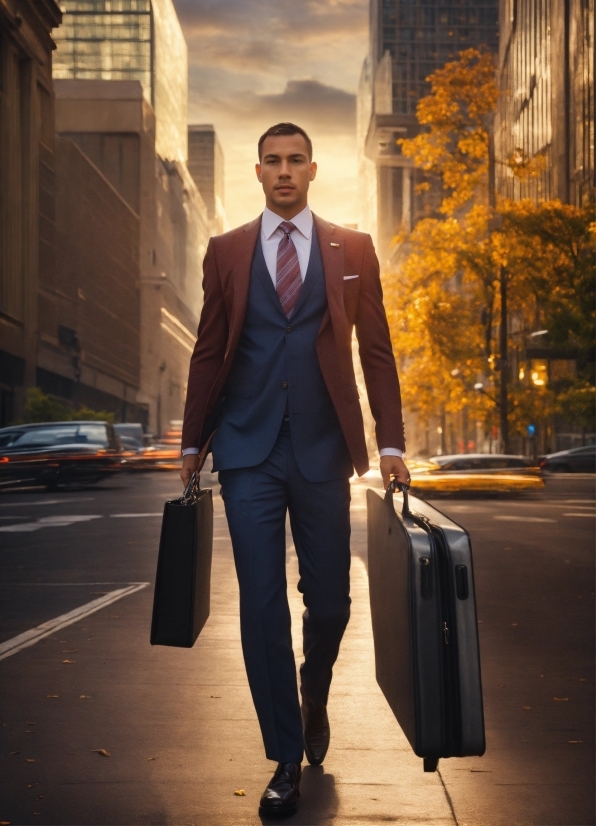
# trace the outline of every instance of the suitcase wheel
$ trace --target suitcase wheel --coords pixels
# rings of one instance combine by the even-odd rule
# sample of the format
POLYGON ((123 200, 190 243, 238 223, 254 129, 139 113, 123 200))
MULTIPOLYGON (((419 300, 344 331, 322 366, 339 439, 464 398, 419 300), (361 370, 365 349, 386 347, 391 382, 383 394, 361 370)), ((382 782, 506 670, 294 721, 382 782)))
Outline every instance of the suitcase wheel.
POLYGON ((433 757, 427 757, 423 758, 423 762, 424 772, 435 772, 438 766, 439 758, 433 757))

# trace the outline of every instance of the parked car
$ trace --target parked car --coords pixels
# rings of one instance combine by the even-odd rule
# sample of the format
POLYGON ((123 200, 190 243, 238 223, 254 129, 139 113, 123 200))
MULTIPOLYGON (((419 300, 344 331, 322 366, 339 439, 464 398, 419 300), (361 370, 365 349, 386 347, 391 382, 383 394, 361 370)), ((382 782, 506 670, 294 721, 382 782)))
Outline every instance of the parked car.
POLYGON ((557 452, 541 457, 539 464, 542 471, 557 473, 558 472, 570 473, 574 472, 591 473, 596 473, 596 445, 590 445, 557 452))
POLYGON ((44 485, 50 490, 62 485, 95 483, 112 475, 121 469, 122 455, 112 424, 99 421, 70 421, 21 425, 0 429, 0 487, 23 485, 44 485))
POLYGON ((410 469, 412 478, 411 486, 414 491, 425 492, 455 493, 462 492, 512 492, 543 489, 544 482, 536 465, 530 460, 522 456, 503 454, 456 454, 432 456, 427 462, 407 463, 410 469))

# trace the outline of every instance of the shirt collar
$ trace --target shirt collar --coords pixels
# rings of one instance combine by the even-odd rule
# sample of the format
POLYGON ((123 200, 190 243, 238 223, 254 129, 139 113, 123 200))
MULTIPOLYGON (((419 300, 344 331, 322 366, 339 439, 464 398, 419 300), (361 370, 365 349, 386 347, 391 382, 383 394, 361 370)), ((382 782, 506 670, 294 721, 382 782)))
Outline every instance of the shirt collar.
MULTIPOLYGON (((291 221, 302 235, 307 239, 311 237, 313 222, 313 216, 308 204, 303 210, 292 218, 291 221)), ((265 206, 262 217, 262 229, 267 240, 271 237, 285 219, 281 217, 265 206)))

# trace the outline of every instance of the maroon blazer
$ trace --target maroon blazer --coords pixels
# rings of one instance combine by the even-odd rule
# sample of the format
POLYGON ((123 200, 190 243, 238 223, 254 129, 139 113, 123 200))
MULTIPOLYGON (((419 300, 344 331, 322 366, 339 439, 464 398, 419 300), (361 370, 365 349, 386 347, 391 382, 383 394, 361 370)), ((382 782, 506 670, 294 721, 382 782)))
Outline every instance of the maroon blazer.
MULTIPOLYGON (((363 421, 352 358, 352 331, 355 327, 368 398, 376 425, 376 438, 379 449, 389 447, 405 450, 405 445, 399 384, 382 297, 378 263, 371 237, 366 234, 336 226, 314 215, 324 269, 328 306, 317 338, 317 352, 321 370, 340 423, 355 469, 360 476, 369 469, 363 421), (344 280, 350 274, 359 277, 344 280)), ((181 448, 202 447, 209 435, 205 425, 217 402, 234 359, 246 312, 252 260, 261 225, 261 216, 252 222, 210 240, 204 261, 204 303, 199 324, 197 341, 191 358, 181 448)))

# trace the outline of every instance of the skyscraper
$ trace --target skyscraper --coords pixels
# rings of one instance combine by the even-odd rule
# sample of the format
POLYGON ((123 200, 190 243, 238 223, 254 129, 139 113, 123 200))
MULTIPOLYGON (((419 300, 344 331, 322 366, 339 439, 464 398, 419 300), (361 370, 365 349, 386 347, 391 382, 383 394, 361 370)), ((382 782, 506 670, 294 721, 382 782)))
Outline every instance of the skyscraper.
POLYGON ((224 232, 229 228, 224 208, 224 159, 222 149, 213 125, 209 124, 197 124, 188 126, 188 169, 202 196, 206 206, 210 223, 211 232, 216 235, 224 232))
POLYGON ((540 200, 555 198, 577 205, 587 203, 594 191, 594 1, 588 0, 502 0, 499 68, 501 93, 495 123, 495 140, 497 160, 504 161, 516 153, 521 158, 543 158, 545 162, 540 174, 526 180, 515 179, 505 163, 496 163, 497 188, 504 197, 540 200))
POLYGON ((57 49, 53 63, 53 76, 58 79, 107 80, 139 80, 147 98, 154 110, 156 119, 156 152, 164 159, 184 162, 187 158, 187 109, 188 85, 187 48, 172 0, 63 0, 63 25, 54 33, 57 49))
POLYGON ((416 118, 416 107, 419 100, 429 92, 428 76, 467 48, 484 46, 496 52, 498 40, 498 0, 370 0, 370 37, 369 52, 363 67, 358 97, 358 139, 360 155, 361 202, 364 206, 360 227, 375 234, 381 257, 387 258, 391 239, 401 227, 409 229, 420 216, 421 204, 414 190, 416 174, 411 159, 403 157, 396 140, 413 136, 420 130, 416 118))

